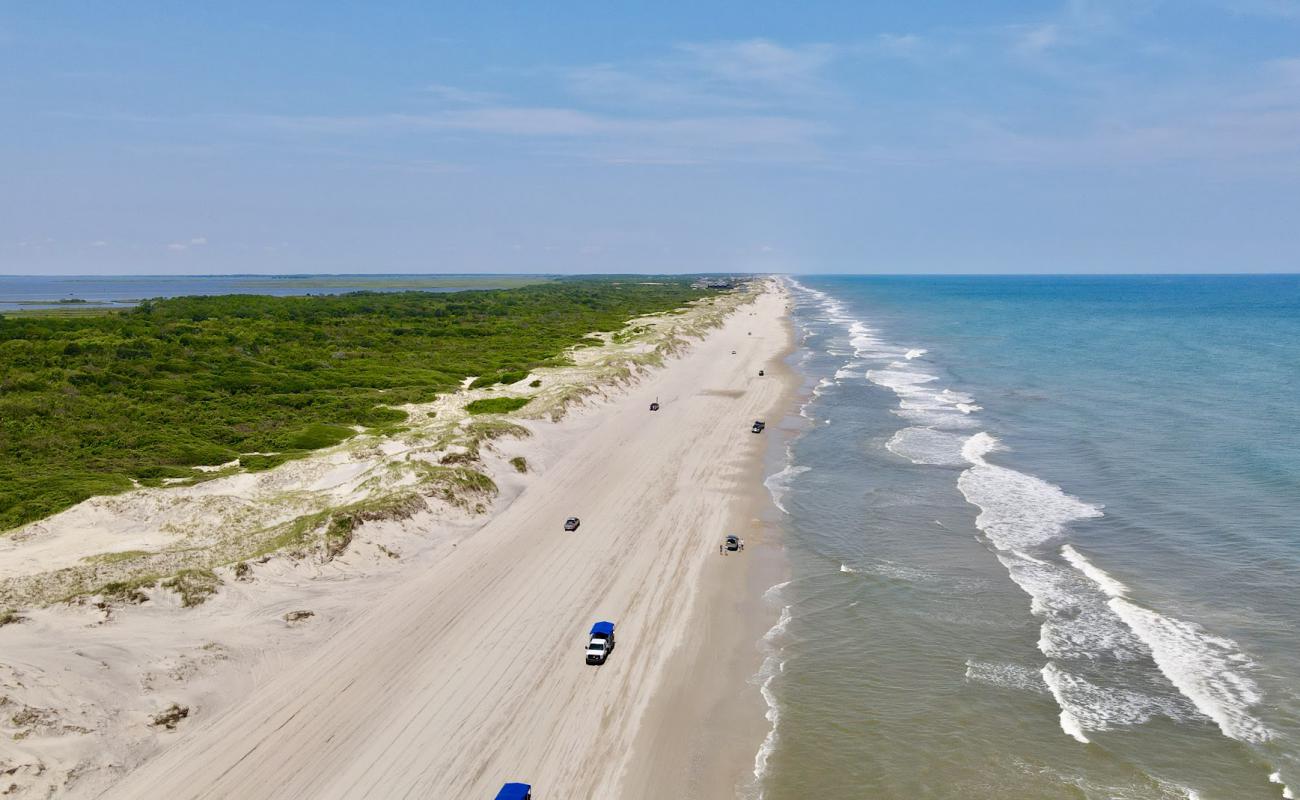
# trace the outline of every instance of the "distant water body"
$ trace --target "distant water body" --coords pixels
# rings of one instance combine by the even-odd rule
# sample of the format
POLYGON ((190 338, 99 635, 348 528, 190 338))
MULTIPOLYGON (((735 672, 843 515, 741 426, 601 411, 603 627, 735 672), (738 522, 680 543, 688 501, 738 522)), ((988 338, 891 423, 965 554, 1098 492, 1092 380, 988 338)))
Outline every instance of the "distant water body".
POLYGON ((366 274, 362 275, 218 275, 184 276, 0 276, 0 311, 74 307, 109 307, 134 305, 144 299, 200 295, 247 294, 284 296, 312 294, 336 294, 360 291, 403 291, 410 290, 446 292, 470 289, 502 288, 545 280, 534 276, 366 274))
POLYGON ((1281 798, 1300 792, 1300 276, 1250 277, 994 278, 801 278, 794 282, 794 319, 803 345, 793 357, 811 390, 783 469, 767 481, 784 517, 792 580, 768 592, 782 617, 763 644, 770 654, 760 679, 776 725, 756 764, 755 794, 771 800, 810 798, 1281 798))

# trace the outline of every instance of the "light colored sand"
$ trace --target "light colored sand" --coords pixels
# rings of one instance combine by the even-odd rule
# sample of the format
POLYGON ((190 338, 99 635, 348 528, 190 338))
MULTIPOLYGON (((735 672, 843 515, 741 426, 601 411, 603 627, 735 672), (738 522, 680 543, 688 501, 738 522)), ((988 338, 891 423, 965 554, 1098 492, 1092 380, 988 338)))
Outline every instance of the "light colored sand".
POLYGON ((123 779, 107 796, 286 798, 490 797, 504 780, 530 780, 542 798, 616 797, 640 722, 657 698, 668 657, 689 638, 692 604, 704 567, 719 561, 717 542, 733 518, 734 502, 748 496, 739 480, 762 451, 764 439, 749 432, 752 420, 775 413, 785 385, 755 375, 788 345, 781 296, 767 293, 690 352, 601 412, 582 416, 582 436, 499 516, 459 545, 458 550, 392 591, 314 654, 254 689, 240 705, 184 734, 183 739, 123 779), (583 664, 584 632, 599 618, 618 622, 618 644, 608 664, 597 669, 583 664), (563 533, 561 523, 570 513, 583 517, 577 533, 563 533), (656 395, 664 407, 654 415, 646 407, 656 395))

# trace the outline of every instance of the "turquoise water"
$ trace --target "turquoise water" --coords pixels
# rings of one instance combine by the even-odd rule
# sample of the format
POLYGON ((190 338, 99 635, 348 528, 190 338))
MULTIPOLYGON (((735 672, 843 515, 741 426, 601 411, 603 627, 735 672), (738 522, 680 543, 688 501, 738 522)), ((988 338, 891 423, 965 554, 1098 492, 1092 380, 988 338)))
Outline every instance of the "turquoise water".
POLYGON ((793 357, 812 395, 791 427, 788 466, 768 481, 784 515, 792 580, 768 593, 784 614, 763 645, 770 655, 761 677, 775 720, 773 735, 758 758, 755 792, 767 798, 1277 798, 1300 786, 1300 383, 1300 276, 1250 277, 998 278, 799 278, 794 284, 801 348, 793 357))

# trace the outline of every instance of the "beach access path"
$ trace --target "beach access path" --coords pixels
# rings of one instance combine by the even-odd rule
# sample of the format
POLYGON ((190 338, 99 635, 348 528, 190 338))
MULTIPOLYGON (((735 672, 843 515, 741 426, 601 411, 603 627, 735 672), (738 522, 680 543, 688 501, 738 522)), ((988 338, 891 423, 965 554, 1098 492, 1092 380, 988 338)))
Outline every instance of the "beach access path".
POLYGON ((394 585, 390 593, 302 660, 279 671, 232 708, 188 732, 103 794, 115 798, 490 798, 504 781, 530 781, 541 798, 656 796, 651 786, 623 787, 624 775, 654 776, 658 769, 629 765, 644 720, 679 717, 646 712, 673 688, 662 685, 673 655, 693 649, 692 612, 701 581, 721 563, 717 546, 741 504, 752 502, 755 465, 761 461, 766 434, 750 433, 753 420, 778 418, 788 387, 771 372, 789 344, 784 291, 768 291, 730 316, 723 326, 610 403, 581 413, 588 430, 498 516, 423 573, 394 585), (605 666, 584 664, 586 633, 598 619, 617 622, 617 645, 605 666), (569 515, 583 520, 576 533, 562 530, 569 515), (647 410, 656 398, 662 410, 647 410))

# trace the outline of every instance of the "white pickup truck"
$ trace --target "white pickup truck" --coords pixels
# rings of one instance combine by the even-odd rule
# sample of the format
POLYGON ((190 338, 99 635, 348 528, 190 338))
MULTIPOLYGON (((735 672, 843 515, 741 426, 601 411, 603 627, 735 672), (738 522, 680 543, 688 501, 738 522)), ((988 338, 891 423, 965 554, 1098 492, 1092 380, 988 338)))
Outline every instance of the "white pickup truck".
POLYGON ((586 663, 596 665, 603 664, 615 645, 614 634, 614 623, 606 621, 594 623, 590 632, 588 644, 586 650, 586 663))

